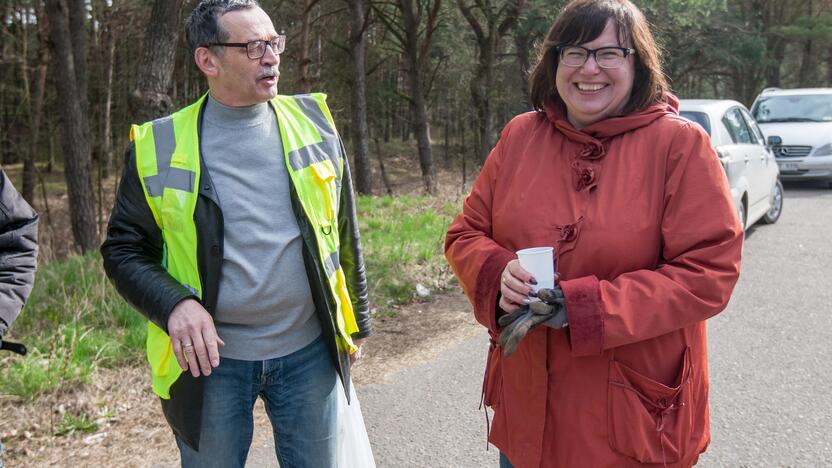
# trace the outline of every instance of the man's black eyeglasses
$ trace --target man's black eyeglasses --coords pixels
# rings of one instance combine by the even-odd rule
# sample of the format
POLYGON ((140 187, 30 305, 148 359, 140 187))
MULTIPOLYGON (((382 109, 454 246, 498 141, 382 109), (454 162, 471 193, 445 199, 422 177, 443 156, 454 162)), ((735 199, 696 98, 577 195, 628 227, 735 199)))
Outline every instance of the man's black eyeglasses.
POLYGON ((248 58, 252 60, 260 60, 266 53, 267 45, 275 55, 279 55, 283 53, 285 49, 285 45, 286 35, 278 35, 272 40, 256 40, 245 43, 212 43, 203 45, 203 47, 208 47, 219 46, 226 47, 245 48, 248 58))

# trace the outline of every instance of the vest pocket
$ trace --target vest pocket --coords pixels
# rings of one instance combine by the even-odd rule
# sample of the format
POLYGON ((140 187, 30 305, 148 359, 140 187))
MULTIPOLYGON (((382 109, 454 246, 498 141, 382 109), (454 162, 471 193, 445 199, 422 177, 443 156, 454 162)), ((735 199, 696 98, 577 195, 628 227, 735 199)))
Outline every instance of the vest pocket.
POLYGON ((160 209, 161 222, 163 230, 173 233, 181 233, 185 231, 185 223, 181 215, 188 212, 189 202, 191 194, 175 189, 165 189, 161 198, 160 209))
POLYGON ((642 463, 676 463, 688 456, 692 427, 690 349, 686 347, 676 382, 676 386, 668 387, 639 373, 617 361, 610 361, 608 391, 608 426, 610 447, 619 453, 633 458, 642 463))
POLYGON ((338 197, 337 186, 336 173, 331 161, 327 161, 319 162, 311 165, 310 168, 315 177, 315 181, 323 199, 327 220, 332 223, 335 218, 338 197))

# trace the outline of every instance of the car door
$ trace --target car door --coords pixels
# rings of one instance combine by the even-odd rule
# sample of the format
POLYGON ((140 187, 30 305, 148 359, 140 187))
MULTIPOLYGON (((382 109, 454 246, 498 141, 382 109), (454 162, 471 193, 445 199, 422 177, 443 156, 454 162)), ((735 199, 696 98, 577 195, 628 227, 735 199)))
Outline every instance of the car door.
POLYGON ((760 203, 767 205, 770 201, 771 194, 779 174, 779 169, 773 154, 766 142, 763 134, 756 122, 747 110, 740 108, 740 111, 744 118, 748 127, 757 143, 757 148, 755 153, 759 162, 759 176, 762 195, 760 203))
POLYGON ((745 213, 750 214, 750 208, 756 204, 765 193, 760 190, 760 173, 759 156, 755 155, 757 148, 753 136, 738 107, 734 107, 726 111, 721 120, 734 143, 732 150, 732 169, 736 171, 734 175, 738 187, 744 187, 747 194, 748 204, 745 213))

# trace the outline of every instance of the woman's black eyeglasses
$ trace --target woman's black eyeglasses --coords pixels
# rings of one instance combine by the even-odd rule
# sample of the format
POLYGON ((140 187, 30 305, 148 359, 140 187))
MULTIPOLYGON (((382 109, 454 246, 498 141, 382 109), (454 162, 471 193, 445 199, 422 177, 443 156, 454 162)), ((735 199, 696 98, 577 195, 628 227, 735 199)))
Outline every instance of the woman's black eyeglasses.
POLYGON ((560 63, 566 66, 576 68, 583 66, 591 55, 593 56, 599 67, 607 69, 612 69, 621 67, 625 62, 627 56, 636 54, 636 50, 632 48, 618 47, 603 47, 596 49, 589 49, 581 46, 565 45, 557 46, 560 58, 560 63))

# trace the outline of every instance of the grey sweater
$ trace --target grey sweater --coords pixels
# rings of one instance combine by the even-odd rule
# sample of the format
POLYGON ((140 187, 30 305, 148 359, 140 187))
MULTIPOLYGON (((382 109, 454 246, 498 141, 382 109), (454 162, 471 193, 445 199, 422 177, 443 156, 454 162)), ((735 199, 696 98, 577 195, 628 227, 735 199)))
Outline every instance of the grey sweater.
POLYGON ((289 178, 275 114, 268 103, 239 108, 224 106, 209 96, 204 113, 201 143, 202 156, 215 186, 223 213, 224 231, 223 256, 217 306, 214 317, 219 336, 227 344, 219 350, 222 357, 244 360, 262 360, 285 356, 311 343, 321 332, 302 258, 302 239, 291 204, 289 178))

